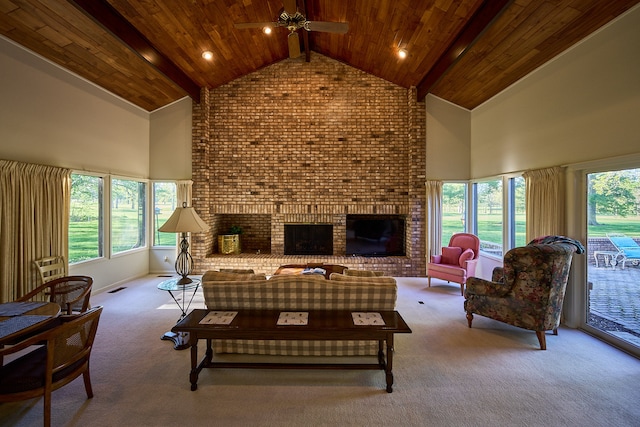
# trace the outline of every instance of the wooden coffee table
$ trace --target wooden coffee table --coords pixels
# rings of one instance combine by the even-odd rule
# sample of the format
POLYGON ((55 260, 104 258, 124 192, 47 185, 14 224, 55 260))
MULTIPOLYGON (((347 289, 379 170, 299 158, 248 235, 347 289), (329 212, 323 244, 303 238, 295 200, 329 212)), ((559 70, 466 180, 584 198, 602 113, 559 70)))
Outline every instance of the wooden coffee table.
POLYGON ((191 369, 190 374, 191 390, 196 390, 199 372, 204 368, 251 368, 274 369, 367 369, 384 370, 386 374, 386 391, 391 393, 393 384, 392 370, 394 333, 411 333, 411 329, 397 311, 378 311, 384 321, 384 325, 355 325, 351 311, 336 311, 330 310, 308 311, 308 323, 304 325, 277 325, 281 310, 239 310, 229 325, 211 324, 200 324, 201 320, 212 310, 196 309, 172 328, 172 332, 189 333, 189 344, 191 348, 191 369), (213 362, 212 339, 288 340, 375 340, 379 342, 379 349, 376 363, 293 363, 213 362), (198 364, 197 345, 200 339, 205 339, 207 343, 206 354, 198 364))

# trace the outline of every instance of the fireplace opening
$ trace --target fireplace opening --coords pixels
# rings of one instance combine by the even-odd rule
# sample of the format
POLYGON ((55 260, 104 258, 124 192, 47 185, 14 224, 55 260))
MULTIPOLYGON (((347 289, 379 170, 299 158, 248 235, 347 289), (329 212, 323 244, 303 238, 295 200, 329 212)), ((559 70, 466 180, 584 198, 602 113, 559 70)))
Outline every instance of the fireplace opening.
POLYGON ((329 224, 284 224, 284 255, 333 255, 333 225, 329 224))

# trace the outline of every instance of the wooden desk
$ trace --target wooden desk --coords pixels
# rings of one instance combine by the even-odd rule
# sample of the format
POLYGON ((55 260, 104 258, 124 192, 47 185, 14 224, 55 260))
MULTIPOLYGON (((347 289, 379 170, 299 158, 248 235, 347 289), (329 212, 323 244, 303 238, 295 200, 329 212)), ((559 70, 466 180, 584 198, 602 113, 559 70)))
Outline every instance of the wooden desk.
POLYGON ((23 336, 27 335, 41 328, 60 314, 60 305, 50 302, 11 302, 0 304, 0 346, 17 341, 23 336))
POLYGON ((199 323, 212 310, 196 309, 178 323, 171 331, 176 332, 188 332, 191 349, 191 369, 190 374, 191 390, 196 390, 199 372, 204 368, 329 369, 375 369, 384 370, 386 374, 386 391, 391 394, 393 382, 392 366, 394 333, 411 333, 411 330, 397 311, 379 311, 385 325, 355 325, 351 311, 338 311, 328 310, 308 311, 308 321, 306 325, 277 325, 281 310, 239 310, 231 323, 227 325, 199 323), (213 361, 212 339, 302 340, 376 340, 380 343, 376 363, 361 364, 351 363, 332 363, 328 364, 312 363, 234 363, 213 361), (198 365, 197 346, 199 339, 207 339, 207 350, 202 360, 198 365))

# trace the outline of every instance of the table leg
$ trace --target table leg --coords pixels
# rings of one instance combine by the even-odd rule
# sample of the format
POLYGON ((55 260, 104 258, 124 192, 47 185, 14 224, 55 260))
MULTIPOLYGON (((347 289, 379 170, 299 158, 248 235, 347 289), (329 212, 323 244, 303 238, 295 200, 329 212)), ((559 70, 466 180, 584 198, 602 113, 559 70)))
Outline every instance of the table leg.
POLYGON ((380 365, 381 369, 385 369, 385 364, 384 345, 385 340, 379 340, 378 361, 380 365))
POLYGON ((392 368, 394 348, 394 333, 388 333, 386 341, 387 346, 386 353, 386 367, 385 371, 386 375, 386 385, 387 383, 386 391, 390 394, 393 390, 393 379, 392 368))
POLYGON ((191 346, 191 369, 189 378, 190 378, 191 387, 191 391, 197 390, 197 384, 199 373, 201 367, 198 366, 197 349, 198 340, 194 340, 191 346))

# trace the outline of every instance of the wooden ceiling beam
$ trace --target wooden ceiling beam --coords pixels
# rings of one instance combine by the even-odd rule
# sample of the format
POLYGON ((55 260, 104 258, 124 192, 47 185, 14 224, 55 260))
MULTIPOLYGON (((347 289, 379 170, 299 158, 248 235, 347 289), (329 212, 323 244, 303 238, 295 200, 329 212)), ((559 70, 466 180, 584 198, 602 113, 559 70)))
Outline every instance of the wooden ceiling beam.
POLYGON ((421 102, 436 84, 457 61, 468 51, 484 32, 509 5, 514 0, 485 0, 467 23, 454 41, 422 79, 417 87, 417 99, 421 102))
POLYGON ((120 40, 147 62, 185 91, 196 103, 200 103, 200 86, 184 73, 180 68, 161 52, 152 45, 142 34, 105 0, 66 0, 71 4, 120 40))

